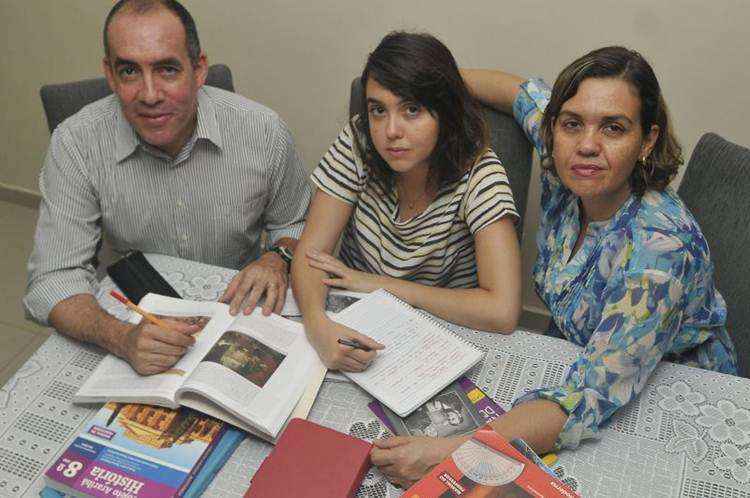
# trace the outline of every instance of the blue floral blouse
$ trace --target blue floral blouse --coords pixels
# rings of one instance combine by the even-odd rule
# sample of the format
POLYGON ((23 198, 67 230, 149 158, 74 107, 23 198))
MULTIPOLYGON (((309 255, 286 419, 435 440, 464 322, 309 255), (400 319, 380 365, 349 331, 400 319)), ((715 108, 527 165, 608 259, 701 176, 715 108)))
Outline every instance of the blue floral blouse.
MULTIPOLYGON (((516 404, 538 398, 556 401, 569 416, 557 441, 557 447, 575 448, 584 439, 596 437, 601 425, 642 390, 659 361, 665 360, 731 374, 737 374, 736 352, 725 328, 726 304, 714 286, 713 269, 707 244, 697 223, 677 195, 669 187, 662 192, 649 190, 640 198, 632 195, 609 220, 589 223, 585 238, 576 254, 570 258, 580 230, 578 197, 560 183, 554 173, 545 170, 542 175, 542 214, 537 240, 539 255, 534 268, 535 290, 550 309, 553 320, 549 333, 566 339, 585 348, 560 386, 533 391, 516 400, 516 404)), ((541 118, 550 96, 549 87, 542 80, 529 80, 523 84, 514 105, 514 115, 540 154, 544 153, 540 132, 541 118)))

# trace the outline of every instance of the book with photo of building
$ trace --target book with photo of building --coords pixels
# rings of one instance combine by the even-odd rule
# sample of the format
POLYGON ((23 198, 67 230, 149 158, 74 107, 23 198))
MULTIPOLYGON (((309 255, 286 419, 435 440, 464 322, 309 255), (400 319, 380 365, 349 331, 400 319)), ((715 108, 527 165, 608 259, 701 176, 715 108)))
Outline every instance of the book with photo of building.
POLYGON ((86 425, 83 430, 45 473, 46 483, 51 487, 70 496, 115 497, 131 496, 141 498, 181 496, 202 464, 227 428, 223 422, 187 408, 176 410, 156 406, 135 404, 107 403, 86 425))

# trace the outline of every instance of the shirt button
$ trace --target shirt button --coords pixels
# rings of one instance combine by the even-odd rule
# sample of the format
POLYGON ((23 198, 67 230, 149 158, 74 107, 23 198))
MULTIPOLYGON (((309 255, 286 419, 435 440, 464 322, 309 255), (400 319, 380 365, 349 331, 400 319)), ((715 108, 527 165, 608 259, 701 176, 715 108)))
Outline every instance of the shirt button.
POLYGON ((176 204, 178 208, 182 208, 183 206, 183 202, 181 201, 177 201, 177 204, 176 204))
POLYGON ((188 237, 187 234, 183 234, 182 236, 182 240, 185 241, 187 241, 188 237))

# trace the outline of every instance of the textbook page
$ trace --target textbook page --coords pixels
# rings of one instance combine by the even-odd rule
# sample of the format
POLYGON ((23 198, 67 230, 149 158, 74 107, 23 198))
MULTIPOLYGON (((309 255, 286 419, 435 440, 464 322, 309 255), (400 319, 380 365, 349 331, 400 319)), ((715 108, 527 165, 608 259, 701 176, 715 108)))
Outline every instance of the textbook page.
POLYGON ((192 404, 195 397, 186 393, 191 392, 206 398, 219 405, 244 422, 255 426, 274 438, 300 400, 312 375, 319 377, 318 388, 322 379, 325 368, 306 338, 301 324, 287 320, 276 315, 264 316, 257 307, 250 316, 238 315, 205 355, 178 392, 178 399, 181 404, 200 409, 192 404))
POLYGON ((308 377, 308 383, 301 397, 274 438, 268 432, 249 421, 241 419, 204 396, 193 392, 182 391, 179 396, 181 404, 217 418, 268 441, 275 444, 278 438, 292 418, 298 418, 307 419, 310 411, 328 371, 322 363, 318 366, 313 368, 308 377))
POLYGON ((464 373, 481 359, 482 353, 471 345, 463 341, 426 314, 415 309, 381 289, 374 292, 331 318, 385 345, 366 371, 358 373, 343 373, 400 416, 406 416, 464 373))
MULTIPOLYGON (((105 357, 89 378, 74 396, 73 401, 82 403, 111 401, 153 404, 174 408, 178 406, 175 400, 176 392, 234 318, 229 315, 227 305, 214 302, 187 301, 148 293, 140 302, 140 307, 159 317, 183 321, 204 327, 194 335, 196 342, 172 368, 160 374, 144 376, 137 373, 128 362, 112 354, 105 357)), ((143 317, 132 311, 128 320, 136 325, 143 317)))

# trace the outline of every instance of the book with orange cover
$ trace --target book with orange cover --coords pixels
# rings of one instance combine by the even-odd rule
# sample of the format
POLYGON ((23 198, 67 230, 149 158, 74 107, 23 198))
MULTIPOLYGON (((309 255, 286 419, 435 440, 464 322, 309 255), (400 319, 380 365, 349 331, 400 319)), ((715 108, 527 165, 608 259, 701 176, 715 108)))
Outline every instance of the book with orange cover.
POLYGON ((485 427, 476 432, 474 436, 456 449, 448 458, 438 465, 426 476, 407 490, 404 494, 403 498, 446 498, 459 497, 466 498, 533 497, 557 497, 574 498, 579 496, 563 483, 540 468, 489 427, 485 427))
POLYGON ((264 461, 253 478, 244 498, 265 498, 286 496, 304 498, 354 497, 370 465, 369 453, 372 445, 362 440, 299 418, 293 418, 281 435, 273 451, 264 461))

